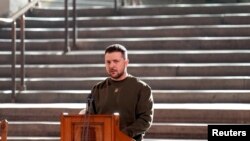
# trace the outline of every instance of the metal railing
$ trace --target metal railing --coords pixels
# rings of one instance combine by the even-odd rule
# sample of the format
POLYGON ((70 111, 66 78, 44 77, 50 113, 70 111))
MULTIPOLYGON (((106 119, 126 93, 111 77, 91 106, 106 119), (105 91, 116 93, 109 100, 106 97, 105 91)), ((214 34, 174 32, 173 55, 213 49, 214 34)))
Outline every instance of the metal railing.
MULTIPOLYGON (((73 49, 71 48, 77 49, 77 45, 76 41, 78 36, 77 31, 77 15, 76 4, 76 0, 72 0, 72 10, 71 14, 72 18, 72 37, 72 45, 70 45, 69 38, 70 40, 69 29, 70 25, 69 22, 69 18, 70 14, 69 9, 68 0, 64 0, 64 6, 65 26, 65 32, 64 39, 65 37, 64 51, 65 53, 71 50, 73 49)), ((125 0, 114 0, 114 12, 118 12, 120 6, 125 6, 125 0)), ((141 1, 142 0, 129 0, 129 5, 140 5, 141 1)))
POLYGON ((15 102, 16 94, 16 87, 17 89, 16 82, 16 49, 17 45, 16 41, 17 37, 16 30, 16 23, 18 20, 20 27, 20 60, 21 58, 20 63, 21 67, 20 68, 20 83, 19 90, 23 90, 26 89, 25 80, 24 82, 25 76, 25 67, 24 69, 25 61, 25 13, 38 3, 41 0, 29 0, 29 3, 27 4, 21 9, 15 13, 11 16, 6 18, 0 18, 0 25, 11 25, 11 39, 12 52, 11 56, 12 60, 11 67, 11 80, 12 88, 11 101, 14 102, 15 102))
MULTIPOLYGON (((64 12, 65 16, 64 15, 65 19, 65 43, 64 52, 67 52, 71 50, 71 47, 69 41, 69 25, 70 27, 69 22, 69 9, 68 0, 63 1, 65 2, 65 8, 64 12)), ((73 44, 72 42, 73 48, 76 48, 77 31, 77 23, 76 19, 77 15, 76 8, 76 0, 73 0, 72 6, 73 8, 72 15, 73 13, 73 22, 72 20, 73 24, 72 23, 73 27, 73 44)))

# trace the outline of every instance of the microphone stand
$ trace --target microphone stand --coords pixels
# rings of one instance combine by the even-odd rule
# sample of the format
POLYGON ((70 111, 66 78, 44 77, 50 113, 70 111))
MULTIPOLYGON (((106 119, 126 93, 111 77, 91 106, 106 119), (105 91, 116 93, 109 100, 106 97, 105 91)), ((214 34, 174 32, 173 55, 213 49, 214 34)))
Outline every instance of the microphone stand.
POLYGON ((87 102, 86 113, 84 115, 83 129, 82 134, 82 141, 89 141, 89 132, 90 124, 89 126, 90 122, 89 120, 90 118, 90 111, 92 107, 93 100, 92 95, 89 95, 87 98, 87 102))

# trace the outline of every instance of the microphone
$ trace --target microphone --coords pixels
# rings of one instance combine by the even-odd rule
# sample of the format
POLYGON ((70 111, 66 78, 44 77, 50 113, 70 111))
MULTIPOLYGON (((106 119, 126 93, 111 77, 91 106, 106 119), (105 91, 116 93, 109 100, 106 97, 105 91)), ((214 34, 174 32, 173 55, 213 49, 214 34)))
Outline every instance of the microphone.
POLYGON ((86 114, 90 114, 92 109, 92 104, 93 106, 92 102, 93 104, 93 99, 92 94, 89 94, 87 98, 87 102, 86 105, 87 103, 86 108, 86 114))
POLYGON ((81 141, 88 141, 90 136, 89 133, 90 135, 89 131, 90 125, 90 120, 89 122, 90 115, 92 112, 91 113, 93 100, 92 94, 90 94, 87 96, 86 111, 84 115, 83 129, 82 133, 82 137, 81 141))
POLYGON ((95 102, 94 97, 93 98, 92 94, 89 94, 87 98, 86 113, 87 114, 96 114, 96 110, 94 102, 95 102))

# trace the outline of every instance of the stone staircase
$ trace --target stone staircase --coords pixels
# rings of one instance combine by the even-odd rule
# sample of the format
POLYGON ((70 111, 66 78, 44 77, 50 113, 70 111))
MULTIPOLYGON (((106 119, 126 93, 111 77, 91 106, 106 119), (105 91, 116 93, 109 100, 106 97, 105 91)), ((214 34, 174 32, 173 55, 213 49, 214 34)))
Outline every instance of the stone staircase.
POLYGON ((26 15, 26 81, 27 90, 18 92, 15 103, 10 103, 11 87, 11 64, 10 27, 2 27, 0 31, 0 119, 7 118, 9 122, 9 141, 38 141, 60 141, 60 124, 59 119, 62 112, 77 113, 85 107, 86 97, 93 85, 106 77, 103 62, 103 52, 106 46, 115 43, 120 43, 126 46, 129 51, 130 64, 128 71, 132 74, 139 77, 152 86, 155 103, 154 123, 147 134, 146 141, 176 140, 207 140, 207 124, 250 124, 250 106, 250 46, 250 3, 229 3, 225 4, 190 4, 186 5, 180 4, 156 6, 134 7, 124 7, 119 9, 118 13, 114 13, 114 9, 102 7, 94 8, 78 8, 78 31, 77 48, 67 53, 63 53, 64 43, 64 27, 63 8, 49 8, 37 7, 26 15))

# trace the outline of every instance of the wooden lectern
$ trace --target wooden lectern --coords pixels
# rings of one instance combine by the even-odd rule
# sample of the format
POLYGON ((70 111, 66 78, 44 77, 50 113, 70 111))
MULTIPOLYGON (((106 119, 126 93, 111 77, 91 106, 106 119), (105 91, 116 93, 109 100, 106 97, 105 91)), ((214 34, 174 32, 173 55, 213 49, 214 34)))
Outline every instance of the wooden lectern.
POLYGON ((1 141, 7 141, 7 137, 8 125, 8 121, 6 120, 2 120, 1 122, 0 120, 0 125, 1 129, 0 127, 1 135, 1 141))
POLYGON ((131 138, 126 135, 119 130, 119 116, 117 115, 69 115, 65 113, 61 115, 61 130, 60 128, 61 134, 61 141, 133 141, 135 140, 131 138))

